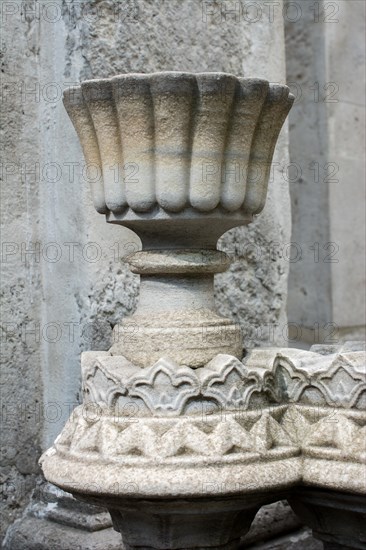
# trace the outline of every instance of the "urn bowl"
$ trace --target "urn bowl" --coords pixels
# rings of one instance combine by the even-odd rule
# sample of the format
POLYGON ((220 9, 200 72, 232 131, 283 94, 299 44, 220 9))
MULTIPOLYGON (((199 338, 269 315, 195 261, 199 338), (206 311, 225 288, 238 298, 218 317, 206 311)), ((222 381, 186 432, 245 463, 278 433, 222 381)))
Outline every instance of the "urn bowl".
POLYGON ((196 219, 198 231, 203 231, 207 219, 217 220, 222 232, 234 226, 249 222, 254 214, 259 213, 265 204, 270 167, 277 138, 293 100, 288 87, 270 83, 262 79, 242 78, 222 73, 205 73, 197 74, 174 72, 149 74, 125 74, 106 79, 90 80, 65 91, 64 104, 78 134, 85 157, 96 211, 107 215, 107 221, 145 230, 147 221, 172 220, 196 219))

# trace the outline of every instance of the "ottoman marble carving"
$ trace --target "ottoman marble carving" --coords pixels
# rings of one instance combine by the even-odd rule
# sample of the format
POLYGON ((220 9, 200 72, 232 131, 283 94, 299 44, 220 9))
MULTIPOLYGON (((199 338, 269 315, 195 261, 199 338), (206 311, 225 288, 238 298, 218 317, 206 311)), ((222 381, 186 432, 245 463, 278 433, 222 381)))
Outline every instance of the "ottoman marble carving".
MULTIPOLYGON (((331 520, 319 526, 309 511, 328 503, 327 513, 331 518, 340 494, 347 495, 349 511, 365 489, 366 384, 365 379, 365 354, 361 343, 306 351, 290 349, 246 349, 237 326, 214 311, 213 274, 227 270, 229 258, 215 248, 218 238, 227 230, 250 222, 265 204, 269 172, 276 141, 293 99, 286 86, 272 85, 263 80, 238 78, 221 73, 169 73, 120 75, 110 79, 90 81, 65 92, 64 103, 78 133, 87 163, 98 169, 102 177, 91 182, 95 208, 112 223, 131 228, 141 239, 143 250, 128 257, 130 269, 141 276, 140 300, 136 312, 115 327, 115 342, 109 352, 87 352, 82 355, 83 404, 74 411, 59 437, 41 460, 46 479, 80 499, 108 507, 116 530, 121 532, 125 549, 235 549, 261 506, 285 498, 326 544, 342 542, 347 535, 332 527, 331 520)), ((350 547, 366 543, 360 528, 350 547)))

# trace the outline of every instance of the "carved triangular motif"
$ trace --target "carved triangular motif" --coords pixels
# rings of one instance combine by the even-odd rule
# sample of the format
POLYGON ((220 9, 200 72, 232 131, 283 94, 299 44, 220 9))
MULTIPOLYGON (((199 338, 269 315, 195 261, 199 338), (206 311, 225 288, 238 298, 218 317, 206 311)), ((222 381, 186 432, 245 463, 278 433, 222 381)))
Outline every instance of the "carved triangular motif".
POLYGON ((269 422, 269 417, 268 413, 264 413, 254 425, 250 431, 250 434, 252 437, 255 450, 259 452, 263 452, 268 451, 272 447, 273 443, 273 439, 271 433, 269 422))
POLYGON ((72 447, 72 450, 87 452, 97 452, 99 449, 101 441, 100 440, 100 432, 101 422, 97 421, 86 429, 81 437, 76 439, 74 436, 72 447))
POLYGON ((297 408, 292 407, 287 409, 282 419, 281 424, 283 428, 289 436, 292 441, 301 447, 303 443, 305 438, 311 427, 311 423, 303 416, 297 408))
POLYGON ((279 447, 283 447, 294 446, 294 442, 290 436, 282 426, 270 415, 268 419, 269 427, 270 431, 273 442, 272 446, 279 447))
POLYGON ((249 451, 253 449, 253 439, 251 435, 237 422, 232 418, 229 423, 229 429, 231 437, 232 443, 237 447, 243 450, 249 451))
POLYGON ((308 446, 331 447, 336 447, 335 443, 335 439, 337 428, 335 421, 331 422, 328 418, 324 418, 311 427, 313 428, 304 439, 304 443, 308 446))

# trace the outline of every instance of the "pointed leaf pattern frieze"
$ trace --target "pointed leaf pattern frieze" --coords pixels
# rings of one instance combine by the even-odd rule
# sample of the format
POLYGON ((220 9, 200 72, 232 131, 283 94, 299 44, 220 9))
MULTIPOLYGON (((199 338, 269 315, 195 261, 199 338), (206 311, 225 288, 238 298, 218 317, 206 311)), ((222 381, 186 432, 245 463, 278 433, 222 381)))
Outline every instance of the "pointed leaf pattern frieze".
POLYGON ((130 415, 133 403, 137 415, 179 416, 187 413, 188 407, 192 401, 211 402, 220 410, 246 410, 258 406, 258 402, 264 405, 272 403, 300 403, 321 406, 331 406, 360 409, 366 397, 365 352, 355 352, 326 355, 300 350, 253 350, 243 362, 229 355, 218 355, 203 368, 193 369, 187 366, 180 366, 168 358, 163 358, 150 367, 145 369, 133 365, 122 356, 113 356, 107 352, 86 352, 82 359, 84 401, 104 404, 111 408, 126 407, 130 415))
POLYGON ((123 358, 106 354, 102 356, 97 352, 88 352, 82 356, 84 402, 92 402, 104 404, 110 408, 120 408, 130 403, 136 403, 139 415, 177 416, 185 414, 189 403, 195 400, 214 403, 217 409, 248 409, 253 394, 260 394, 265 404, 267 401, 264 387, 266 371, 249 370, 241 361, 231 356, 219 355, 201 369, 193 369, 186 366, 179 366, 174 361, 163 358, 149 368, 144 369, 133 365, 123 358))
POLYGON ((362 409, 366 394, 366 369, 365 352, 362 351, 324 355, 310 351, 291 350, 281 351, 275 357, 273 365, 273 373, 269 378, 275 395, 279 402, 295 402, 323 406, 332 406, 348 408, 362 409))

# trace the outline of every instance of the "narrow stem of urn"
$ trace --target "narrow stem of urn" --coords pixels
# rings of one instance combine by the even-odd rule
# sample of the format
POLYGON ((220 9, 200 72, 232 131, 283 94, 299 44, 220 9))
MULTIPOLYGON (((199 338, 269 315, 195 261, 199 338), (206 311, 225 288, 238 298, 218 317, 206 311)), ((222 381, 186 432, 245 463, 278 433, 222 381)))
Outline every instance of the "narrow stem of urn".
POLYGON ((123 355, 132 362, 143 367, 150 366, 162 357, 196 368, 205 365, 219 353, 227 353, 241 359, 243 352, 239 327, 229 320, 218 315, 215 310, 214 291, 214 274, 224 272, 230 264, 228 256, 222 252, 214 250, 172 250, 142 251, 129 256, 128 261, 131 271, 141 275, 139 304, 134 315, 124 320, 115 329, 115 343, 110 350, 113 355, 123 355))
POLYGON ((214 286, 213 275, 199 277, 192 275, 187 276, 179 274, 175 276, 171 275, 167 276, 150 275, 141 277, 139 302, 135 315, 146 315, 153 310, 157 314, 169 314, 176 315, 179 310, 188 310, 192 312, 206 310, 214 310, 213 284, 214 286))

